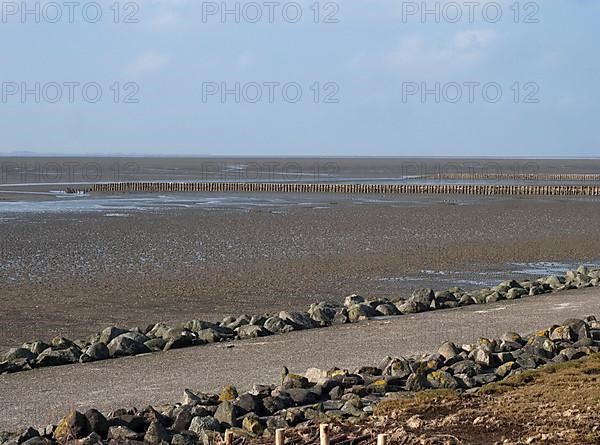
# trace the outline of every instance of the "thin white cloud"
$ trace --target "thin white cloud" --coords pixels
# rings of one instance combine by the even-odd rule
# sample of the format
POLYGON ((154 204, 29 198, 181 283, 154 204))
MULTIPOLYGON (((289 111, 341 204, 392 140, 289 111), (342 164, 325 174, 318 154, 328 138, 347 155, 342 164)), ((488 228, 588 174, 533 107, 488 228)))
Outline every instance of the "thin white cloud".
POLYGON ((442 42, 436 42, 419 34, 415 34, 402 38, 395 47, 387 51, 375 53, 360 53, 354 57, 351 66, 356 69, 368 69, 372 68, 397 71, 414 74, 453 73, 470 70, 484 60, 496 38, 496 31, 485 29, 480 30, 462 31, 453 34, 442 42))
POLYGON ((154 29, 158 29, 171 28, 183 22, 185 15, 184 9, 192 4, 189 0, 145 0, 150 4, 148 8, 148 18, 146 22, 146 25, 154 29))
POLYGON ((126 74, 134 76, 141 76, 161 69, 169 64, 171 59, 169 55, 152 52, 148 52, 141 54, 128 64, 125 68, 126 74))
POLYGON ((257 62, 256 56, 254 52, 249 50, 247 50, 241 53, 238 58, 237 63, 239 69, 244 70, 253 67, 257 62))
POLYGON ((491 29, 482 29, 480 30, 472 30, 456 33, 453 38, 455 46, 462 50, 473 50, 484 49, 490 45, 496 38, 497 34, 495 30, 491 29))

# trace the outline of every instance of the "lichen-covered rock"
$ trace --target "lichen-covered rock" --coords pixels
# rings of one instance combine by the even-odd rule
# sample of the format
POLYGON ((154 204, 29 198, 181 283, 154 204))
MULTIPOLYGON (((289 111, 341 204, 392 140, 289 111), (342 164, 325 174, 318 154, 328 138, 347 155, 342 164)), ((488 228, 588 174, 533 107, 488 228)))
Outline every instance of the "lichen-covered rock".
POLYGON ((262 400, 264 406, 266 411, 271 415, 290 407, 293 405, 293 401, 289 395, 283 393, 276 397, 269 396, 263 399, 262 400))
POLYGON ((452 375, 447 372, 441 371, 435 371, 427 374, 427 381, 430 387, 435 389, 439 388, 456 389, 458 386, 458 382, 454 379, 452 375))
POLYGON ((222 424, 227 426, 238 427, 241 425, 237 418, 241 415, 239 408, 231 402, 227 401, 223 401, 218 407, 213 417, 222 424))
POLYGON ((1 361, 13 361, 18 359, 22 359, 33 360, 39 355, 34 353, 28 349, 20 347, 22 348, 13 348, 8 350, 1 361))
POLYGON ((528 353, 524 352, 520 354, 519 354, 515 361, 519 366, 520 367, 524 369, 533 369, 537 366, 538 362, 535 357, 528 353))
POLYGON ((125 336, 121 335, 113 339, 107 346, 111 357, 118 357, 133 356, 146 353, 150 353, 152 351, 142 343, 137 342, 125 336))
POLYGON ((489 303, 493 303, 504 300, 506 299, 505 294, 498 292, 493 292, 493 293, 485 297, 485 302, 489 304, 489 303))
POLYGON ((188 389, 185 389, 182 404, 184 405, 197 406, 195 405, 211 406, 219 404, 219 397, 216 395, 200 393, 195 393, 188 389))
POLYGON ((454 343, 450 342, 445 342, 438 350, 438 354, 439 354, 444 357, 445 361, 453 358, 458 355, 461 351, 454 343))
POLYGON ((236 388, 232 385, 228 385, 224 387, 223 387, 219 395, 219 400, 222 401, 231 401, 235 400, 238 396, 238 392, 236 388))
MULTIPOLYGON (((198 343, 203 343, 202 340, 197 339, 197 337, 190 332, 186 331, 179 334, 168 339, 163 347, 163 351, 168 351, 174 349, 179 349, 189 347, 197 344, 197 340, 199 340, 198 343)), ((144 346, 147 346, 145 341, 144 346)))
POLYGON ((303 376, 297 374, 289 373, 283 378, 282 387, 283 389, 300 388, 308 388, 311 386, 307 378, 303 376))
POLYGON ((435 294, 433 290, 428 288, 424 288, 422 289, 418 289, 414 291, 409 299, 412 302, 419 303, 428 308, 430 307, 435 298, 435 294))
POLYGON ((104 329, 95 337, 91 343, 99 343, 97 342, 103 343, 106 345, 112 341, 112 340, 120 335, 127 333, 128 331, 124 329, 119 328, 112 326, 114 327, 108 327, 104 329))
POLYGON ((293 326, 297 330, 311 329, 315 328, 319 326, 317 322, 311 318, 308 314, 300 312, 282 311, 277 315, 283 320, 287 322, 293 326))
POLYGON ((401 315, 401 314, 397 307, 393 304, 389 303, 382 303, 384 304, 379 304, 375 309, 378 313, 384 316, 394 316, 401 315))
POLYGON ((148 347, 150 350, 154 352, 163 351, 166 344, 167 344, 167 340, 166 340, 161 337, 157 337, 159 338, 153 338, 145 342, 144 341, 144 345, 148 347))
POLYGON ((405 359, 394 359, 388 364, 384 370, 384 375, 387 375, 400 378, 406 378, 412 373, 412 369, 410 361, 405 359))
POLYGON ((108 359, 110 357, 110 353, 108 348, 105 344, 101 342, 97 342, 88 347, 85 351, 80 357, 80 361, 83 363, 99 361, 108 359))
POLYGON ((411 314, 425 312, 429 310, 429 307, 422 303, 413 301, 407 301, 396 306, 401 314, 411 314))
POLYGON ((309 316, 314 320, 321 326, 323 327, 331 325, 334 321, 336 314, 340 308, 336 305, 332 303, 324 302, 319 302, 321 303, 311 305, 308 311, 309 316))
POLYGON ((333 324, 345 324, 350 322, 347 309, 344 306, 343 308, 339 308, 336 312, 336 314, 333 321, 333 324))
POLYGON ((531 287, 529 291, 529 296, 535 296, 544 294, 546 291, 545 287, 542 285, 535 285, 531 287))
POLYGON ((524 296, 529 295, 529 291, 521 287, 517 288, 512 288, 508 290, 506 298, 509 300, 512 300, 521 298, 524 296))
POLYGON ((105 416, 96 409, 89 409, 85 414, 91 432, 97 433, 100 437, 105 438, 107 437, 109 426, 108 422, 105 416))
MULTIPOLYGON (((219 328, 218 324, 211 322, 200 320, 195 319, 187 322, 181 325, 182 328, 197 333, 203 330, 208 329, 217 329, 219 328)), ((232 321, 235 319, 231 320, 232 321)))
POLYGON ((265 410, 263 403, 261 398, 255 395, 249 393, 245 393, 240 395, 234 403, 241 411, 242 415, 250 413, 254 413, 258 415, 263 415, 265 410))
POLYGON ((240 316, 233 321, 227 324, 226 323, 226 327, 235 331, 238 328, 242 326, 249 325, 251 317, 245 314, 240 316))
POLYGON ((285 391, 290 397, 296 405, 306 405, 310 404, 315 403, 320 400, 320 395, 312 389, 292 388, 285 391))
POLYGON ((261 436, 265 430, 265 426, 261 422, 258 416, 254 415, 249 415, 244 418, 242 424, 242 428, 249 433, 257 436, 261 436))
POLYGON ((250 324, 238 327, 235 331, 239 339, 248 339, 261 337, 265 337, 271 335, 271 332, 265 328, 261 326, 253 325, 250 324))
POLYGON ((221 432, 223 430, 221 424, 219 420, 211 416, 207 416, 203 417, 195 417, 193 418, 189 427, 189 430, 198 434, 205 430, 221 432))
POLYGON ((471 360, 466 360, 453 364, 450 368, 454 374, 463 374, 469 376, 467 377, 472 377, 477 374, 481 372, 481 366, 471 360))
POLYGON ((29 350, 33 353, 37 355, 39 354, 50 347, 50 345, 42 341, 34 341, 32 342, 28 342, 23 344, 22 347, 29 350))
POLYGON ((559 290, 563 288, 566 280, 562 277, 554 276, 549 276, 540 280, 540 283, 541 282, 548 285, 554 290, 559 290))
POLYGON ((472 357, 476 364, 483 366, 485 368, 492 368, 497 365, 497 359, 492 353, 481 348, 477 348, 474 352, 472 357))
POLYGON ((511 361, 505 363, 501 365, 496 369, 495 373, 499 378, 503 378, 507 377, 510 373, 512 371, 519 368, 519 365, 515 362, 511 361))
POLYGON ((38 356, 35 362, 37 367, 58 366, 76 363, 78 362, 81 355, 81 351, 77 346, 72 346, 65 349, 55 350, 51 348, 45 350, 38 356))
POLYGON ((455 294, 448 290, 443 290, 445 291, 440 291, 435 293, 433 302, 432 303, 432 308, 439 309, 446 307, 448 307, 448 303, 453 303, 457 301, 455 294))
POLYGON ((234 339, 236 335, 234 331, 228 328, 209 328, 198 331, 197 334, 198 338, 203 341, 207 343, 216 343, 234 339))
POLYGON ((288 333, 294 331, 294 326, 277 316, 274 316, 269 318, 265 321, 264 328, 271 332, 275 334, 279 334, 288 333))
POLYGON ((523 342, 522 338, 519 334, 512 332, 508 332, 503 334, 500 338, 501 341, 506 342, 522 343, 523 342))
POLYGON ((569 326, 560 326, 553 329, 550 335, 550 340, 557 341, 561 340, 566 341, 574 341, 574 334, 569 326))
POLYGON ((169 444, 170 438, 168 433, 162 424, 156 421, 150 422, 150 424, 144 436, 144 442, 150 445, 158 445, 169 444))
POLYGON ((192 407, 189 405, 182 405, 175 409, 171 417, 173 421, 171 427, 171 429, 175 431, 182 432, 188 430, 191 422, 194 416, 192 415, 191 410, 192 407))
POLYGON ((360 303, 349 307, 348 310, 348 317, 351 322, 356 322, 361 320, 365 320, 369 318, 374 317, 381 315, 379 312, 369 305, 365 303, 360 303))
POLYGON ((136 432, 125 426, 111 426, 109 429, 108 438, 120 442, 132 441, 139 440, 142 436, 142 434, 136 432))
POLYGON ((316 368, 310 368, 304 373, 304 377, 310 382, 315 384, 323 380, 328 378, 328 374, 327 371, 316 368))
POLYGON ((171 445, 198 445, 199 441, 199 436, 195 433, 188 431, 182 431, 174 434, 171 440, 171 445))
POLYGON ((89 423, 86 417, 76 410, 72 410, 58 423, 54 433, 54 437, 56 441, 62 444, 65 444, 69 441, 75 439, 80 439, 86 437, 91 432, 89 423))
POLYGON ((406 385, 406 391, 420 391, 429 388, 429 383, 426 376, 422 373, 416 372, 410 375, 407 380, 406 385))
POLYGON ((386 380, 382 378, 381 378, 374 381, 370 384, 367 387, 368 391, 372 393, 379 394, 384 394, 390 391, 390 386, 386 380))
POLYGON ((359 295, 353 294, 354 295, 347 296, 344 301, 344 305, 347 309, 348 308, 354 305, 364 303, 366 299, 359 295))
POLYGON ((498 378, 495 373, 486 373, 482 374, 478 374, 472 377, 475 386, 483 386, 496 381, 498 378))

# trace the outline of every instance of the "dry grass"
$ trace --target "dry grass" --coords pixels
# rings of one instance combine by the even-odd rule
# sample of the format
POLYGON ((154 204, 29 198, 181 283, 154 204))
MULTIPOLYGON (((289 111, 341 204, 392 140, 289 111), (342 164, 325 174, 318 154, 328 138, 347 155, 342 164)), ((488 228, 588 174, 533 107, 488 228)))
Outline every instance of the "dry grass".
MULTIPOLYGON (((538 444, 557 445, 585 445, 600 444, 600 354, 580 360, 547 367, 534 371, 528 371, 501 382, 485 386, 477 396, 460 396, 452 390, 425 391, 414 395, 398 395, 379 404, 373 417, 364 422, 352 425, 336 425, 336 434, 346 433, 358 438, 362 434, 366 438, 352 443, 364 445, 373 443, 377 432, 389 432, 392 436, 391 444, 405 445, 414 444, 424 445, 445 444, 494 445, 538 444)), ((313 443, 302 439, 294 431, 290 438, 289 444, 313 443)), ((267 439, 255 443, 271 444, 267 439)))

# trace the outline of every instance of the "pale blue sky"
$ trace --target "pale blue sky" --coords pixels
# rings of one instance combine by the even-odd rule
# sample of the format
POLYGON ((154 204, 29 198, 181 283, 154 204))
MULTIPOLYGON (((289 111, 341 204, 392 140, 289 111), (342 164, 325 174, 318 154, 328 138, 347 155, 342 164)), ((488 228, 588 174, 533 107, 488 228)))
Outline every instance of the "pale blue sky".
MULTIPOLYGON (((290 24, 281 14, 286 4, 289 18, 298 8, 283 1, 275 8, 274 23, 269 23, 268 6, 259 0, 264 16, 258 23, 236 22, 231 14, 223 24, 219 14, 202 17, 216 4, 194 0, 137 0, 136 23, 122 23, 127 13, 136 11, 126 0, 119 4, 119 23, 114 23, 113 0, 101 0, 102 17, 96 24, 84 21, 82 5, 74 8, 73 23, 69 23, 68 10, 61 0, 63 17, 54 24, 55 10, 43 0, 39 24, 31 13, 24 18, 5 1, 0 29, 2 95, 0 105, 1 152, 32 151, 43 153, 110 153, 220 155, 541 156, 600 157, 598 125, 600 106, 600 59, 598 55, 600 2, 592 0, 545 0, 537 3, 498 0, 503 16, 494 24, 491 15, 483 16, 483 0, 470 23, 467 5, 458 0, 465 15, 457 24, 429 16, 424 24, 418 14, 405 16, 413 3, 390 0, 319 2, 319 23, 314 23, 314 1, 298 1, 303 14, 299 22, 290 24), (263 98, 255 104, 229 94, 223 104, 219 94, 202 97, 207 83, 233 85, 262 84, 263 98), (298 83, 304 95, 296 104, 285 100, 278 86, 271 104, 265 82, 298 83), (80 87, 73 86, 74 98, 70 104, 66 82, 97 83, 104 93, 98 103, 85 102, 80 87), (502 90, 502 97, 496 104, 485 100, 480 87, 475 87, 471 104, 465 82, 496 83, 502 90), (433 88, 438 81, 446 94, 436 104, 434 95, 403 95, 410 86, 433 88), (38 104, 34 93, 21 98, 22 86, 35 90, 36 81, 45 89, 38 104), (123 103, 125 93, 135 91, 129 81, 138 86, 137 103, 123 103), (461 86, 464 95, 456 104, 449 101, 456 96, 455 83, 461 86), (52 82, 62 85, 63 98, 51 104, 57 92, 52 82), (112 85, 119 82, 119 103, 114 102, 112 85), (314 83, 320 84, 318 104, 314 99, 314 83), (323 103, 327 93, 335 93, 333 103, 323 103), (329 12, 338 23, 322 23, 329 12), (515 2, 520 8, 519 23, 515 23, 515 2), (539 23, 523 23, 529 13, 539 23), (538 103, 525 103, 530 92, 538 103), (520 92, 515 104, 516 83, 520 92)), ((255 96, 255 88, 247 86, 246 97, 255 96)), ((88 9, 88 19, 93 18, 94 9, 88 9)), ((248 18, 255 12, 247 5, 248 18)))

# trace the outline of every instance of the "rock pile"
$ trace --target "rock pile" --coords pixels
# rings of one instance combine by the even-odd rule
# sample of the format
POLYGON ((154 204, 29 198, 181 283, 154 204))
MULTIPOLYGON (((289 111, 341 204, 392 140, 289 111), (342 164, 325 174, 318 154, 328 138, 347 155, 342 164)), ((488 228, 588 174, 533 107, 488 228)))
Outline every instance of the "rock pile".
POLYGON ((0 433, 0 445, 45 445, 70 443, 83 445, 132 441, 142 441, 151 445, 209 445, 227 429, 240 436, 269 437, 275 429, 337 420, 352 421, 368 417, 378 402, 394 393, 411 392, 430 389, 449 388, 460 392, 475 393, 481 386, 542 366, 581 358, 600 351, 600 323, 593 315, 584 319, 571 319, 524 337, 510 331, 497 339, 480 338, 476 343, 460 345, 445 342, 435 354, 409 358, 386 358, 377 366, 365 366, 352 371, 335 368, 330 370, 310 369, 303 375, 294 374, 285 369, 279 385, 255 385, 250 391, 241 393, 233 386, 225 386, 219 395, 199 393, 186 389, 180 403, 137 409, 119 409, 105 416, 97 410, 91 409, 84 413, 71 411, 56 425, 50 425, 40 431, 30 427, 16 434, 0 433))
POLYGON ((7 351, 0 359, 0 374, 19 372, 36 368, 89 362, 220 342, 261 337, 301 330, 318 328, 343 323, 353 323, 371 318, 401 315, 523 298, 572 289, 600 286, 600 269, 589 270, 585 265, 574 271, 568 271, 565 276, 550 276, 532 281, 518 282, 514 280, 505 281, 494 287, 467 292, 457 287, 435 293, 432 289, 417 289, 410 297, 389 299, 382 298, 366 299, 358 295, 352 295, 346 298, 343 304, 324 302, 314 304, 305 312, 282 311, 278 313, 250 316, 228 317, 216 323, 199 320, 193 320, 173 327, 161 322, 144 328, 125 329, 109 327, 90 337, 73 340, 57 337, 48 342, 32 341, 7 351))

